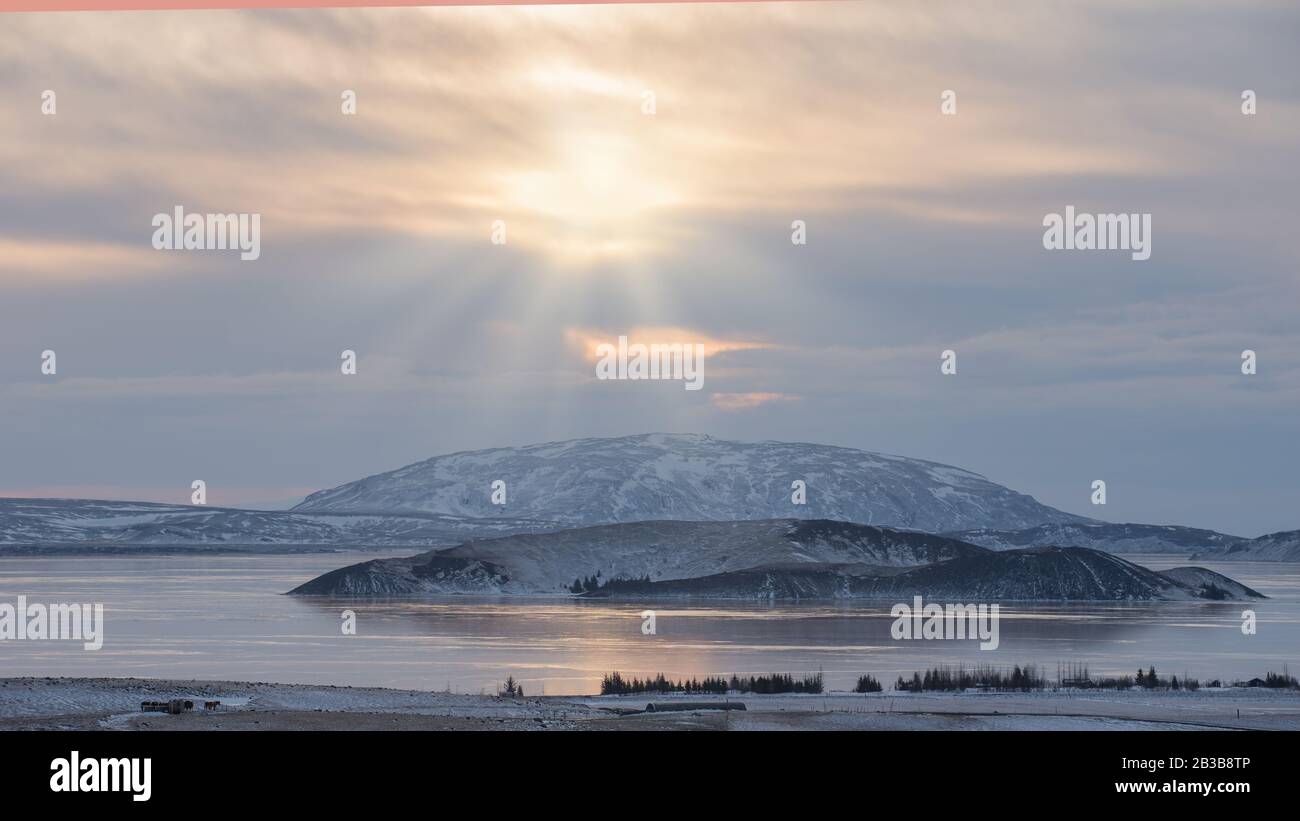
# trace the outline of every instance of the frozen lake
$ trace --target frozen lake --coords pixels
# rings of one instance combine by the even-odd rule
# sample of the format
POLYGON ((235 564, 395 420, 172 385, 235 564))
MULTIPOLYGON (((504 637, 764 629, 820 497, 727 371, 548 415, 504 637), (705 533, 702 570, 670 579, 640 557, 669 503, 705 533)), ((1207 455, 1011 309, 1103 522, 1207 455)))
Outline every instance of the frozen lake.
MULTIPOLYGON (((1229 679, 1256 677, 1289 664, 1292 674, 1300 673, 1300 565, 1256 563, 1201 563, 1272 597, 1256 603, 1003 604, 999 649, 981 652, 974 641, 893 641, 888 602, 769 604, 655 602, 646 604, 595 600, 446 597, 416 601, 296 598, 281 594, 322 572, 365 559, 416 552, 401 549, 388 554, 335 554, 283 556, 67 557, 0 557, 0 602, 102 602, 105 607, 105 642, 98 652, 83 651, 80 642, 0 641, 0 676, 122 676, 216 679, 491 692, 510 674, 531 694, 594 693, 603 674, 616 669, 631 676, 663 672, 673 678, 726 674, 824 671, 828 689, 849 689, 860 674, 871 673, 884 683, 934 664, 1040 664, 1054 677, 1058 662, 1084 662, 1094 674, 1118 675, 1154 665, 1160 673, 1229 679), (1249 607, 1258 614, 1258 634, 1241 634, 1241 611, 1249 607), (340 613, 347 608, 357 613, 357 635, 342 635, 340 613), (656 611, 656 635, 642 634, 643 609, 656 611)), ((1129 557, 1156 569, 1188 564, 1184 559, 1129 557)))

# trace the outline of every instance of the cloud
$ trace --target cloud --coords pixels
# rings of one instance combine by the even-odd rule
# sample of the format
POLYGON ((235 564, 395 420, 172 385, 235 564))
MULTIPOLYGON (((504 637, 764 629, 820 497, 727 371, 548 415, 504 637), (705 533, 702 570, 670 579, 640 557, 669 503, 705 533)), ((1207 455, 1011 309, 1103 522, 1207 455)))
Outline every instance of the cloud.
POLYGON ((185 261, 174 257, 170 259, 143 243, 137 246, 110 243, 67 240, 55 242, 4 237, 0 235, 0 284, 25 284, 29 286, 52 282, 73 282, 81 280, 106 279, 152 274, 182 266, 185 261))
MULTIPOLYGON (((1253 176, 1249 166, 1201 136, 1240 123, 1205 119, 1213 109, 1235 107, 1185 83, 1139 99, 1152 113, 1124 103, 1118 83, 1132 83, 1106 33, 1124 23, 1122 9, 1020 9, 1013 13, 949 3, 923 12, 886 4, 824 4, 761 7, 420 9, 119 15, 22 15, 0 47, 0 66, 22 78, 5 96, 16 109, 31 109, 0 134, 4 189, 56 188, 68 196, 157 185, 165 200, 140 204, 150 215, 179 202, 195 210, 260 212, 282 241, 346 231, 382 231, 417 237, 486 238, 493 219, 506 220, 512 241, 551 264, 569 267, 670 252, 674 241, 709 232, 709 225, 676 220, 676 212, 810 214, 870 206, 939 222, 1010 222, 1022 218, 1004 202, 947 200, 932 193, 988 185, 1004 191, 1018 180, 1094 175, 1175 178, 1212 161, 1253 176), (59 115, 42 118, 32 101, 43 87, 59 92, 59 115), (939 116, 939 91, 958 91, 958 116, 939 116), (358 115, 340 113, 341 90, 358 93, 358 115), (989 55, 1018 54, 1016 61, 998 57, 974 75, 970 64, 989 55), (1095 32, 1090 46, 1064 36, 1066 30, 1095 32), (641 113, 646 91, 656 94, 655 115, 641 113), (1171 119, 1196 128, 1162 128, 1171 119)), ((1300 106, 1276 94, 1266 98, 1272 114, 1243 135, 1276 155, 1300 121, 1300 106)), ((1171 46, 1185 47, 1206 32, 1191 25, 1171 46)))
POLYGON ((686 344, 703 346, 704 357, 711 358, 728 352, 762 350, 781 347, 773 343, 719 338, 701 330, 670 326, 662 327, 638 326, 623 330, 576 328, 572 327, 564 329, 564 337, 570 349, 578 353, 586 360, 594 362, 600 358, 597 350, 600 345, 609 344, 617 345, 619 336, 627 336, 629 344, 660 345, 686 344))
POLYGON ((794 401, 797 397, 781 393, 771 392, 729 393, 711 393, 710 400, 714 406, 723 411, 738 411, 751 409, 773 402, 794 401))
POLYGON ((1297 491, 1298 305, 1294 136, 1300 129, 1292 3, 1258 2, 1226 8, 1117 0, 1061 7, 960 2, 398 9, 9 16, 0 43, 0 226, 0 391, 6 411, 0 478, 14 486, 167 486, 201 466, 222 486, 321 487, 448 449, 677 428, 740 438, 816 440, 900 452, 966 466, 1069 501, 1080 472, 1104 469, 1117 487, 1177 487, 1161 500, 1114 498, 1110 509, 1238 529, 1296 526, 1264 503, 1226 502, 1185 477, 1214 473, 1257 500, 1297 491), (1155 254, 1149 264, 1042 250, 1041 217, 1072 203, 1083 210, 1152 212, 1155 254), (706 345, 706 390, 593 383, 594 346, 625 334, 641 341, 706 345), (153 252, 151 216, 181 203, 188 211, 262 213, 262 259, 153 252), (1236 369, 1243 347, 1259 351, 1260 373, 1245 378, 1236 369), (59 376, 42 378, 37 357, 47 347, 59 352, 59 376), (361 355, 356 379, 337 374, 342 348, 361 355), (939 374, 939 351, 958 351, 958 375, 939 374), (1240 115, 1239 92, 1259 93, 1259 115, 1240 115), (938 113, 942 90, 957 91, 957 116, 938 113), (40 115, 42 90, 58 92, 58 115, 40 115), (807 221, 808 245, 790 244, 791 220, 807 221), (340 113, 342 90, 357 92, 357 116, 340 113), (493 220, 507 223, 507 245, 490 244, 493 220))

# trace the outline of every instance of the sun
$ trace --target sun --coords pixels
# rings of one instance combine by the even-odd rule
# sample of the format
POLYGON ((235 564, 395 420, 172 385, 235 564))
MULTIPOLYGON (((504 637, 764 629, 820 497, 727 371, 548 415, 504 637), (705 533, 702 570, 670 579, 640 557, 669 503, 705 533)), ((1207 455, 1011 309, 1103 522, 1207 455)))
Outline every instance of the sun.
POLYGON ((657 217, 683 200, 671 182, 654 172, 647 160, 645 147, 628 136, 605 133, 559 134, 552 153, 542 167, 509 174, 503 180, 506 203, 526 221, 533 220, 531 238, 563 257, 582 258, 631 254, 652 249, 656 241, 657 217))

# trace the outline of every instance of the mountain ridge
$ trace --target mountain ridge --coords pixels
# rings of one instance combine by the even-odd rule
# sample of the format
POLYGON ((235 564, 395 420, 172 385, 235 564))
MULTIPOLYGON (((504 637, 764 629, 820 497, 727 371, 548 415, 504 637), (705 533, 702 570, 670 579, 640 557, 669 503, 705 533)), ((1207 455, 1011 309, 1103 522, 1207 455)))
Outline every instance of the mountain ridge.
POLYGON ((906 600, 913 596, 950 601, 1215 601, 1265 599, 1260 593, 1227 577, 1199 567, 1180 567, 1160 572, 1141 567, 1115 555, 1088 548, 1026 548, 975 554, 886 574, 870 568, 821 564, 764 566, 703 577, 652 582, 622 582, 584 596, 638 599, 664 598, 789 599, 867 599, 906 600))
POLYGON ((1082 523, 1095 521, 1049 507, 973 472, 945 464, 839 446, 771 441, 747 443, 694 434, 640 434, 620 437, 597 437, 441 455, 308 495, 292 512, 345 511, 421 512, 487 518, 509 515, 581 526, 654 520, 727 521, 784 518, 828 519, 935 533, 976 528, 1013 529, 1048 523, 1082 523), (506 482, 507 505, 492 505, 491 486, 498 480, 506 482), (806 504, 792 503, 795 480, 806 483, 806 504))
POLYGON ((1044 524, 1025 529, 1011 530, 980 529, 948 532, 944 535, 996 550, 1054 546, 1097 548, 1113 554, 1136 553, 1173 553, 1186 554, 1226 547, 1242 540, 1238 537, 1209 530, 1170 525, 1150 525, 1134 523, 1096 523, 1044 524))
POLYGON ((1224 547, 1202 551, 1192 556, 1193 559, 1205 559, 1227 561, 1292 562, 1300 562, 1300 530, 1290 530, 1266 534, 1254 539, 1243 539, 1224 547))
POLYGON ((261 511, 227 507, 96 500, 0 498, 0 553, 77 552, 106 553, 144 552, 153 549, 183 549, 190 550, 255 549, 266 553, 292 548, 338 549, 351 547, 420 546, 454 546, 469 539, 523 532, 543 532, 560 528, 557 523, 503 518, 484 520, 434 514, 384 514, 341 512, 295 513, 288 511, 261 511))

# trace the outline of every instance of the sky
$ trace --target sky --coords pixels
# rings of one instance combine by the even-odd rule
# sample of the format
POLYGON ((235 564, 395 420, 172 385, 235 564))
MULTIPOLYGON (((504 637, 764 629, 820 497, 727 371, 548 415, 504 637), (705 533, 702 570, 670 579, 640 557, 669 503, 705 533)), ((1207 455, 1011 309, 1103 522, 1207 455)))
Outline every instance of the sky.
POLYGON ((826 3, 40 14, 0 16, 0 495, 187 501, 194 478, 207 482, 209 504, 280 506, 313 491, 447 452, 583 437, 663 431, 850 446, 956 464, 1065 510, 1106 520, 1199 526, 1248 537, 1300 526, 1300 248, 1295 241, 1300 177, 1300 14, 1293 3, 826 3), (704 386, 596 379, 593 346, 622 335, 641 342, 705 344, 704 386), (1043 218, 1070 205, 1082 212, 1151 214, 1153 255, 1044 249, 1043 218), (180 204, 188 212, 259 213, 261 253, 155 250, 152 219, 180 204), (357 351, 357 374, 340 373, 342 350, 357 351), (1095 479, 1107 482, 1107 505, 1090 503, 1095 479), (57 374, 41 374, 42 351, 56 351, 57 374), (1257 373, 1241 373, 1242 350, 1256 351, 1257 373), (957 373, 940 373, 942 351, 956 352, 957 373), (1243 90, 1256 92, 1256 114, 1242 114, 1243 90), (806 245, 791 242, 793 221, 806 225, 806 245), (355 91, 356 114, 343 114, 343 91, 355 91), (955 115, 941 112, 944 91, 955 91, 955 115), (44 91, 55 91, 55 113, 42 113, 44 91))

